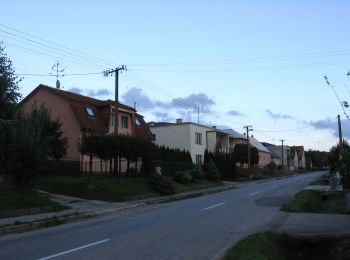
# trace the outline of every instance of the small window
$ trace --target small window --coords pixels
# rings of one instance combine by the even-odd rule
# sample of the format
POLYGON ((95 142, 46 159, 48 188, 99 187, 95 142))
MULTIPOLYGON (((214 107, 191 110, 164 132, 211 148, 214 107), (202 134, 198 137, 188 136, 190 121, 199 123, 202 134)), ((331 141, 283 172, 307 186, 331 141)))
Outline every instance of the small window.
POLYGON ((141 124, 138 118, 136 118, 135 121, 135 125, 137 126, 141 126, 141 124))
POLYGON ((121 127, 124 128, 128 128, 128 117, 126 116, 121 116, 121 127))
POLYGON ((197 154, 196 157, 196 163, 197 165, 201 165, 202 163, 202 157, 204 156, 200 155, 197 154))
POLYGON ((156 134, 152 134, 152 141, 156 141, 156 134))
POLYGON ((111 113, 110 116, 110 126, 113 127, 115 126, 115 113, 111 113))
POLYGON ((90 117, 94 117, 95 115, 95 114, 92 108, 90 107, 85 107, 85 109, 87 113, 90 117))
POLYGON ((197 132, 195 132, 195 143, 201 145, 202 143, 202 134, 197 132))

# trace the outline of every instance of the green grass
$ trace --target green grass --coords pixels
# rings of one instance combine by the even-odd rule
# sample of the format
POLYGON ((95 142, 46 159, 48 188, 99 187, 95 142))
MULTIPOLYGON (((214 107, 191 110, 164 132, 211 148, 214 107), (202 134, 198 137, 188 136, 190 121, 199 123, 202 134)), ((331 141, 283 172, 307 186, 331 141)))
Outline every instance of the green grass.
POLYGON ((260 233, 254 234, 239 242, 232 248, 228 251, 226 255, 223 259, 228 260, 257 260, 255 259, 264 260, 272 260, 276 259, 280 260, 285 259, 283 252, 279 243, 280 236, 271 232, 260 233))
POLYGON ((125 201, 135 199, 139 199, 156 195, 156 193, 152 190, 148 184, 148 180, 144 178, 120 178, 98 177, 83 177, 51 176, 40 177, 38 181, 38 188, 53 193, 62 194, 70 196, 92 200, 117 201, 125 201))
POLYGON ((228 260, 253 260, 257 259, 262 260, 288 260, 315 259, 319 260, 332 259, 350 259, 350 238, 326 238, 312 239, 302 238, 304 239, 294 238, 285 234, 280 234, 269 232, 263 232, 251 235, 240 241, 228 251, 223 259, 228 260))
MULTIPOLYGON (((38 188, 53 193, 62 194, 75 197, 92 200, 115 201, 125 201, 153 197, 158 196, 158 193, 153 190, 149 184, 149 180, 146 178, 121 178, 97 177, 83 177, 51 176, 46 176, 44 177, 40 177, 38 181, 38 188)), ((196 182, 185 184, 180 184, 176 182, 172 182, 175 186, 176 192, 180 192, 194 190, 211 187, 221 186, 222 182, 213 182, 205 180, 201 180, 196 182)))
POLYGON ((174 182, 175 188, 177 192, 182 192, 194 190, 203 189, 207 188, 223 186, 223 183, 221 182, 214 182, 206 180, 197 180, 196 182, 186 183, 188 184, 183 184, 176 182, 174 182))
POLYGON ((334 213, 349 214, 350 211, 346 209, 345 205, 345 201, 344 194, 340 192, 340 193, 329 193, 325 199, 321 199, 321 193, 317 191, 311 190, 304 190, 297 193, 294 200, 288 203, 282 204, 281 210, 291 212, 299 212, 322 213, 334 213))
POLYGON ((329 185, 329 178, 327 177, 322 177, 310 183, 310 185, 329 185))
POLYGON ((0 189, 0 212, 12 211, 17 210, 25 209, 40 208, 44 211, 58 211, 69 208, 52 201, 45 195, 41 193, 33 191, 31 192, 25 192, 25 193, 9 189, 0 189))

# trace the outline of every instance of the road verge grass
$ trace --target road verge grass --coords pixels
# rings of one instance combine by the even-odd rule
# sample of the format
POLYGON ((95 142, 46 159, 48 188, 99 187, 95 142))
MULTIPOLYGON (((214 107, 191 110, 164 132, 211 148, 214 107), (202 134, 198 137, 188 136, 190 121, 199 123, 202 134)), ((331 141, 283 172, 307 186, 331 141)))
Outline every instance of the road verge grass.
POLYGON ((295 238, 285 234, 281 234, 270 232, 264 232, 251 235, 240 241, 230 249, 227 252, 223 259, 228 260, 253 260, 257 259, 262 260, 288 260, 311 259, 325 260, 326 259, 350 259, 350 238, 320 238, 316 239, 306 238, 295 238))
POLYGON ((320 213, 328 213, 349 214, 350 211, 346 209, 345 202, 345 198, 344 193, 340 192, 326 193, 313 190, 304 190, 297 193, 294 200, 290 202, 286 203, 282 205, 281 210, 289 212, 297 212, 320 213))
POLYGON ((0 189, 0 218, 4 218, 16 216, 32 214, 36 213, 49 212, 59 211, 70 208, 57 203, 50 200, 47 195, 34 191, 22 192, 10 189, 0 189))
MULTIPOLYGON (((45 176, 38 179, 38 188, 47 192, 59 194, 91 200, 99 200, 115 202, 135 200, 159 196, 159 194, 153 189, 149 178, 110 178, 105 176, 93 177, 59 176, 45 176)), ((192 183, 184 184, 180 184, 170 180, 175 187, 175 193, 186 191, 196 190, 204 188, 215 187, 223 184, 220 182, 213 182, 205 180, 200 180, 192 183)))

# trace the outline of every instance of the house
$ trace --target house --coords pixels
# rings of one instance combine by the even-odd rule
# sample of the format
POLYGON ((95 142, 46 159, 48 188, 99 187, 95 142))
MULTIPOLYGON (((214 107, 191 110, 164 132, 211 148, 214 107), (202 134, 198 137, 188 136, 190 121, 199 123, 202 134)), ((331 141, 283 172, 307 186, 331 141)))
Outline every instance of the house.
MULTIPOLYGON (((290 147, 284 145, 282 150, 282 146, 278 146, 270 144, 266 144, 266 148, 267 148, 279 157, 280 165, 285 168, 288 169, 289 169, 290 165, 290 156, 291 152, 290 151, 290 147)), ((278 163, 277 165, 279 165, 278 163)))
POLYGON ((214 127, 210 127, 190 122, 183 122, 182 119, 177 119, 176 123, 160 122, 149 122, 150 129, 153 135, 153 141, 156 145, 169 147, 170 148, 177 148, 183 150, 189 151, 193 162, 197 164, 202 164, 204 160, 204 154, 206 149, 209 151, 213 152, 217 149, 228 154, 229 148, 229 135, 214 127))
POLYGON ((281 160, 281 156, 272 149, 269 149, 269 147, 267 147, 264 145, 271 153, 271 162, 273 162, 277 165, 275 166, 280 166, 282 162, 281 160))
MULTIPOLYGON (((52 120, 58 118, 62 124, 62 130, 64 134, 68 139, 68 147, 67 154, 63 160, 75 161, 79 161, 81 166, 81 170, 87 170, 88 159, 80 154, 78 150, 78 146, 81 137, 84 132, 90 132, 110 134, 114 133, 115 123, 115 102, 111 100, 100 100, 77 94, 49 87, 41 84, 19 103, 24 112, 28 114, 38 109, 42 104, 50 111, 52 120)), ((152 135, 142 116, 136 112, 134 108, 119 103, 118 108, 119 125, 118 126, 118 133, 127 135, 143 137, 151 139, 152 135)))
POLYGON ((288 166, 289 164, 289 170, 292 171, 298 170, 298 156, 297 151, 293 145, 291 148, 290 146, 290 156, 288 162, 289 160, 288 166))
POLYGON ((232 129, 225 129, 220 131, 228 134, 229 136, 229 153, 233 153, 234 152, 234 148, 236 144, 247 144, 247 139, 245 135, 239 133, 232 129))
POLYGON ((296 152, 297 152, 298 162, 298 168, 301 169, 305 169, 306 165, 305 153, 304 148, 303 146, 295 146, 296 152))

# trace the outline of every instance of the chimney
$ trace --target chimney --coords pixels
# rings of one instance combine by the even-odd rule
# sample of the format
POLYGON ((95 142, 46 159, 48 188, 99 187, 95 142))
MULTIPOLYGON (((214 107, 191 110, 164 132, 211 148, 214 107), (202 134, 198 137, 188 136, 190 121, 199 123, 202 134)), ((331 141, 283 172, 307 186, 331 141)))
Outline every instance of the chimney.
POLYGON ((176 124, 180 124, 184 121, 180 118, 178 119, 176 119, 176 124))

